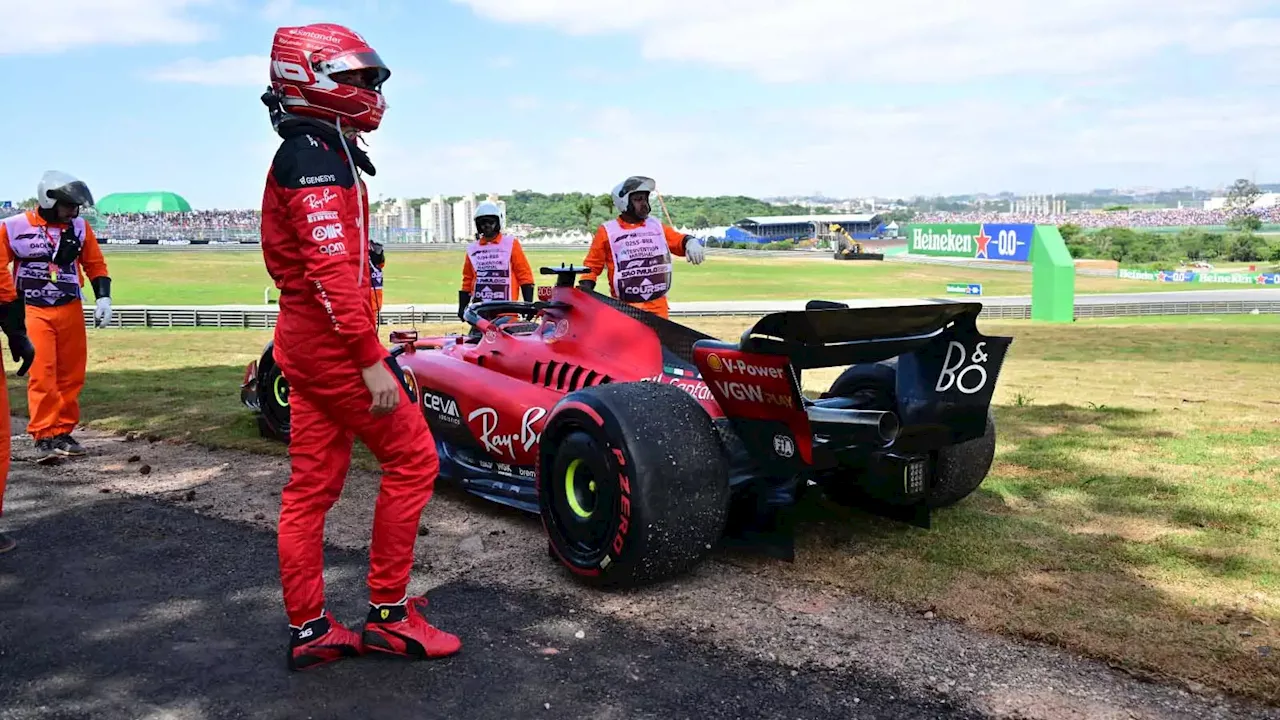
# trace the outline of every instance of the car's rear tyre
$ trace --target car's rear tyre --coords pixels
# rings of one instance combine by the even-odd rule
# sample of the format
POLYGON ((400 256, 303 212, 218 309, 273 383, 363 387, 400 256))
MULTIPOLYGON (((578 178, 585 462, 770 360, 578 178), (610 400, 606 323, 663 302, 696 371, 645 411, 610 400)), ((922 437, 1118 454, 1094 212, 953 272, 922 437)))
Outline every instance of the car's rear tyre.
POLYGON ((969 441, 943 448, 937 452, 934 483, 928 498, 931 509, 953 505, 977 490, 987 476, 994 460, 996 441, 996 431, 993 411, 988 409, 984 435, 969 441))
POLYGON ((268 343, 258 363, 257 388, 260 415, 258 421, 260 434, 265 437, 282 441, 288 444, 291 430, 289 399, 289 385, 273 356, 273 343, 268 343))
POLYGON ((602 385, 571 393, 554 407, 542 433, 538 471, 538 493, 542 520, 556 559, 589 585, 612 588, 634 587, 664 580, 687 571, 703 560, 723 534, 729 501, 728 473, 714 425, 704 409, 683 390, 664 384, 640 382, 602 385))
MULTIPOLYGON (((996 433, 993 411, 988 410, 984 436, 962 443, 942 448, 935 453, 934 482, 927 499, 929 508, 939 508, 953 505, 974 492, 984 481, 994 460, 996 433)), ((857 399, 859 408, 871 410, 893 410, 897 408, 896 391, 896 358, 887 361, 851 366, 838 377, 826 394, 831 397, 847 397, 857 399)), ((833 487, 827 495, 841 496, 841 488, 833 487)), ((832 497, 842 502, 844 497, 832 497)))

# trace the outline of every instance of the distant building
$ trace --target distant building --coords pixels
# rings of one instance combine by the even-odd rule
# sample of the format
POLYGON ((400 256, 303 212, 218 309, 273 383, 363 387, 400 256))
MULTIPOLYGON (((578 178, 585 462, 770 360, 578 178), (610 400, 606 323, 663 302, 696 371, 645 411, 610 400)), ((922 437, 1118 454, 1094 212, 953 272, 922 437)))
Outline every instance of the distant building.
POLYGON ((477 203, 474 193, 469 193, 453 203, 452 210, 453 239, 461 241, 470 241, 474 239, 474 226, 473 217, 477 203))
MULTIPOLYGON (((1252 209, 1257 210, 1264 210, 1280 204, 1280 193, 1264 193, 1259 195, 1252 205, 1252 209)), ((1204 211, 1219 211, 1225 209, 1228 198, 1224 196, 1220 197, 1214 197, 1202 202, 1204 211)))
POLYGON ((438 195, 420 206, 420 224, 423 234, 422 241, 430 243, 452 242, 454 240, 453 209, 444 199, 442 195, 438 195))

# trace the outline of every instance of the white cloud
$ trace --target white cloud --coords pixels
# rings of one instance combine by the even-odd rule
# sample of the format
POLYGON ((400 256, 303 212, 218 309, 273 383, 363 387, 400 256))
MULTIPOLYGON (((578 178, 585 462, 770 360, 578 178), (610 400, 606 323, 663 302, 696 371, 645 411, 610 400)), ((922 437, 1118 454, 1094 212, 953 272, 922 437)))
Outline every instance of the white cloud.
POLYGON ((262 7, 261 14, 264 19, 277 24, 289 26, 302 25, 326 21, 329 16, 326 11, 301 4, 295 0, 266 0, 262 7))
POLYGON ((638 38, 646 59, 691 61, 752 72, 762 79, 777 82, 809 81, 949 82, 996 76, 1084 75, 1120 69, 1170 49, 1183 48, 1202 53, 1232 53, 1268 43, 1276 36, 1276 20, 1253 16, 1271 5, 1267 0, 1005 0, 867 0, 791 0, 783 4, 772 0, 653 0, 615 12, 602 12, 594 0, 452 0, 496 21, 550 26, 573 35, 624 34, 638 38))
POLYGON ((1028 105, 967 101, 949 105, 872 109, 854 106, 830 108, 822 114, 775 113, 735 118, 734 124, 688 116, 652 117, 617 108, 595 111, 577 135, 559 142, 540 142, 537 133, 460 144, 393 134, 371 138, 371 151, 380 171, 372 184, 389 195, 423 196, 485 189, 504 193, 514 189, 603 192, 628 174, 655 176, 664 193, 772 195, 814 191, 843 196, 1015 191, 1047 193, 1086 190, 1099 185, 1214 185, 1257 170, 1261 174, 1280 172, 1280 148, 1269 140, 1280 134, 1280 101, 1269 98, 1178 98, 1119 108, 1063 96, 1047 103, 1028 105))
POLYGON ((0 55, 51 54, 98 45, 132 46, 146 44, 189 44, 209 39, 214 33, 212 26, 196 19, 192 10, 219 4, 214 0, 60 0, 52 5, 22 0, 2 0, 0 4, 0 55))
POLYGON ((269 84, 269 59, 265 56, 248 55, 227 57, 209 61, 193 58, 186 58, 152 72, 147 77, 152 81, 222 86, 258 86, 264 88, 269 84))

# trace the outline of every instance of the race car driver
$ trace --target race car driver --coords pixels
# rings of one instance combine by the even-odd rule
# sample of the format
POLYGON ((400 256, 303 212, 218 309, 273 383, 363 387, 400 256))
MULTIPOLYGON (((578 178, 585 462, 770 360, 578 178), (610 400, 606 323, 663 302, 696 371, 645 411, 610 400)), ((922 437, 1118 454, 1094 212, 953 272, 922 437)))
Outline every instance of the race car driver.
MULTIPOLYGON (((11 356, 15 362, 21 361, 16 375, 25 376, 35 357, 35 350, 26 333, 25 322, 25 303, 18 299, 13 281, 6 273, 0 273, 0 326, 7 338, 11 356)), ((3 519, 3 504, 11 458, 11 435, 8 392, 0 392, 0 519, 3 519)), ((0 530, 0 554, 12 551, 18 543, 9 535, 0 530)), ((0 377, 4 376, 3 363, 0 358, 0 377)))
POLYGON ((471 303, 497 300, 515 300, 517 286, 525 302, 533 302, 535 282, 531 268, 518 239, 502 232, 500 210, 494 202, 486 201, 477 205, 474 215, 477 239, 468 245, 464 258, 462 284, 459 294, 458 317, 462 320, 464 311, 471 303))
POLYGON ((579 285, 584 290, 594 290, 599 274, 607 269, 611 296, 638 308, 665 318, 669 317, 668 293, 672 284, 672 255, 682 256, 697 266, 705 260, 705 248, 698 238, 684 234, 650 216, 650 194, 657 186, 652 178, 633 175, 615 186, 611 192, 612 200, 619 213, 618 217, 599 226, 584 261, 589 272, 582 275, 579 285))
POLYGON ((111 321, 111 282, 107 265, 92 228, 79 215, 81 208, 95 203, 85 182, 60 171, 47 171, 37 185, 37 208, 5 219, 0 225, 0 267, 13 263, 17 289, 26 305, 26 326, 38 359, 31 367, 28 388, 29 420, 27 430, 34 440, 38 463, 62 457, 85 455, 85 451, 72 434, 80 419, 79 397, 84 385, 87 360, 87 339, 82 305, 84 276, 88 277, 96 299, 94 318, 96 327, 103 328, 111 321))
POLYGON ((373 176, 375 169, 358 144, 361 134, 378 129, 386 106, 381 87, 391 73, 374 49, 354 31, 334 23, 278 28, 271 52, 271 86, 263 96, 281 143, 268 172, 262 207, 261 234, 265 265, 281 293, 273 354, 291 388, 291 476, 281 495, 278 546, 284 603, 291 631, 287 666, 294 671, 373 651, 420 660, 451 655, 462 647, 458 637, 434 628, 423 615, 425 599, 406 596, 420 516, 432 495, 439 463, 425 418, 410 400, 400 371, 378 339, 372 303, 368 199, 360 171, 373 176), (369 608, 362 634, 341 625, 326 606, 323 573, 323 536, 327 513, 342 491, 357 436, 379 460, 383 473, 374 513, 368 577, 369 608))

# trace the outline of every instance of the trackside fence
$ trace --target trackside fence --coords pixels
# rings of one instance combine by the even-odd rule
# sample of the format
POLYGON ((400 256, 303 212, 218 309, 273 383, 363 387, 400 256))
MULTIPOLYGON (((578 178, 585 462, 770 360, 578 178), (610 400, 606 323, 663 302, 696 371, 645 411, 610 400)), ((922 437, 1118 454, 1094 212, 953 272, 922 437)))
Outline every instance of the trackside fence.
MULTIPOLYGON (((275 327, 277 309, 272 306, 257 308, 130 306, 113 307, 112 328, 223 328, 266 329, 275 327)), ((1242 300, 1220 301, 1180 301, 1093 303, 1075 305, 1076 319, 1184 315, 1239 314, 1280 314, 1280 299, 1273 301, 1242 300)), ((420 308, 384 311, 379 317, 383 326, 408 327, 416 323, 457 322, 456 307, 425 305, 420 308)), ((673 307, 670 312, 672 317, 741 316, 760 316, 774 311, 766 301, 758 306, 692 310, 673 307)), ((986 319, 1030 319, 1030 302, 986 302, 981 315, 986 319)), ((93 306, 86 306, 84 314, 87 327, 93 324, 93 306)))

